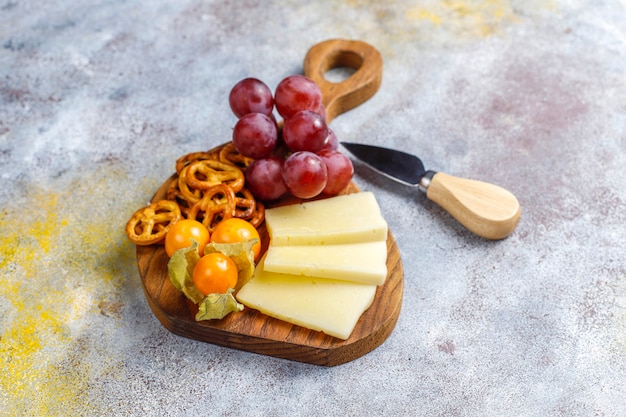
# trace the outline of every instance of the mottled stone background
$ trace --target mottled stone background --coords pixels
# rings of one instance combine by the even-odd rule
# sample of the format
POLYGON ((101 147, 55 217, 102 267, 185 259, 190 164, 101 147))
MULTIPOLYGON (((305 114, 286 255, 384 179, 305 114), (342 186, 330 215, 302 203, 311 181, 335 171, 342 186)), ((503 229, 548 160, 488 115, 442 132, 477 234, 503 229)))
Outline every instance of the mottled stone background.
POLYGON ((0 415, 223 415, 262 416, 297 415, 552 416, 626 416, 626 3, 618 0, 314 1, 66 1, 0 0, 0 415), (160 325, 145 302, 132 247, 124 236, 124 223, 173 171, 175 158, 228 141, 235 120, 226 102, 229 89, 241 78, 254 75, 273 87, 286 75, 299 72, 308 47, 327 38, 361 39, 379 48, 385 61, 382 89, 368 102, 331 123, 341 139, 401 148, 421 156, 428 168, 500 184, 516 193, 524 209, 518 230, 506 240, 491 243, 472 235, 416 191, 394 185, 357 165, 356 184, 376 194, 400 249, 406 274, 402 314, 391 337, 372 353, 342 366, 325 368, 227 349, 175 336, 160 325))

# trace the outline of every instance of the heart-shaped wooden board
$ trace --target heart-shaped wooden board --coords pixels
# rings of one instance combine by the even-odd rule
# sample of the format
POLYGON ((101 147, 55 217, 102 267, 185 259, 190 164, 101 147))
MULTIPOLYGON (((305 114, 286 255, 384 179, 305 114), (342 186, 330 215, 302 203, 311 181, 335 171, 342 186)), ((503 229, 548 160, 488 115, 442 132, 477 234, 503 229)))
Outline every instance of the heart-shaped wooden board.
MULTIPOLYGON (((147 301, 158 320, 171 332, 188 338, 236 349, 302 362, 327 366, 334 366, 351 361, 368 353, 384 342, 393 330, 400 314, 403 292, 403 270, 399 251, 393 236, 390 231, 387 238, 387 277, 385 283, 378 287, 373 303, 360 318, 353 332, 346 341, 269 317, 257 311, 247 308, 240 312, 232 313, 220 320, 195 321, 197 306, 191 302, 170 283, 167 270, 168 257, 162 245, 137 246, 137 262, 147 301)), ((377 50, 364 42, 344 40, 329 40, 316 45, 309 50, 304 62, 304 74, 316 81, 321 88, 328 124, 336 116, 356 106, 370 98, 378 90, 382 75, 382 60, 377 50), (356 70, 349 78, 339 84, 325 81, 324 74, 333 67, 350 67, 356 70)), ((160 188, 153 197, 153 201, 165 198, 171 177, 160 188)), ((264 252, 269 242, 269 236, 263 224, 259 229, 264 252)), ((351 183, 342 193, 360 192, 355 184, 351 183)), ((292 199, 278 204, 299 203, 292 199)))

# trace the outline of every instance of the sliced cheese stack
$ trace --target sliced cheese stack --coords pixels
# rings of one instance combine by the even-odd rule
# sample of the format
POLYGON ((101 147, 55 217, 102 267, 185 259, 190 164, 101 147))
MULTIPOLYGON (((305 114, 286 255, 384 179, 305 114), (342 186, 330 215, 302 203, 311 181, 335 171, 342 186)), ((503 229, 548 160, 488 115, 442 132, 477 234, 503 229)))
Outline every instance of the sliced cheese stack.
POLYGON ((374 300, 377 286, 384 283, 387 273, 386 263, 387 251, 387 225, 373 194, 368 191, 266 210, 266 223, 270 236, 270 244, 267 252, 256 268, 254 277, 239 290, 236 297, 240 302, 269 316, 324 333, 345 340, 350 336, 359 318, 374 300))

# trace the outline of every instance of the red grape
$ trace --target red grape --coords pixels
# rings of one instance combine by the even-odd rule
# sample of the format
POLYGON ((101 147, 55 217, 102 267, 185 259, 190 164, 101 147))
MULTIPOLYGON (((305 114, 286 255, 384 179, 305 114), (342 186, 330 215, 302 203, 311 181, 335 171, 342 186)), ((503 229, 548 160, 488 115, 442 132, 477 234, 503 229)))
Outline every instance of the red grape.
POLYGON ((283 164, 282 174, 285 185, 290 193, 297 198, 306 199, 314 197, 320 194, 326 186, 328 176, 326 166, 321 157, 311 152, 305 151, 300 151, 294 153, 287 157, 283 164))
POLYGON ((263 82, 255 78, 247 78, 238 82, 232 89, 229 95, 229 104, 234 114, 239 118, 248 113, 261 113, 269 116, 273 113, 274 101, 270 88, 263 82))
POLYGON ((327 141, 328 135, 328 128, 323 118, 318 114, 308 110, 304 110, 295 114, 284 122, 282 133, 284 142, 291 151, 304 151, 317 152, 323 148, 327 141))
POLYGON ((232 140, 237 151, 246 156, 256 159, 264 158, 272 153, 276 145, 278 135, 275 122, 269 117, 260 113, 248 113, 240 118, 235 125, 233 131, 232 140))
POLYGON ((315 197, 322 193, 330 195, 337 194, 349 184, 354 174, 352 162, 338 150, 339 143, 335 134, 326 124, 326 111, 319 86, 313 80, 301 75, 292 75, 283 79, 276 88, 274 97, 266 84, 255 78, 247 78, 238 82, 231 90, 229 100, 232 111, 239 119, 233 129, 232 141, 238 152, 255 160, 245 172, 247 188, 261 201, 276 201, 289 193, 297 198, 306 199, 315 197), (280 129, 273 111, 274 107, 285 122, 280 129))
POLYGON ((245 173, 246 181, 247 186, 254 196, 259 199, 265 201, 274 201, 288 193, 282 177, 283 159, 278 157, 272 156, 265 158, 256 160, 249 165, 245 173))
POLYGON ((274 98, 276 108, 279 114, 285 119, 287 119, 299 111, 306 110, 319 111, 320 106, 322 106, 322 94, 318 85, 312 80, 307 77, 300 75, 293 75, 287 77, 280 82, 276 88, 274 98))
POLYGON ((327 112, 326 114, 326 109, 322 102, 317 109, 314 110, 314 111, 322 116, 324 120, 326 120, 327 112))
POLYGON ((324 162, 327 168, 328 177, 326 186, 323 191, 325 194, 334 195, 338 193, 348 185, 352 179, 354 171, 353 165, 349 158, 339 151, 327 149, 322 151, 318 154, 324 162))
POLYGON ((336 136, 333 130, 329 128, 328 129, 328 134, 327 141, 322 150, 337 150, 339 146, 338 138, 336 136))

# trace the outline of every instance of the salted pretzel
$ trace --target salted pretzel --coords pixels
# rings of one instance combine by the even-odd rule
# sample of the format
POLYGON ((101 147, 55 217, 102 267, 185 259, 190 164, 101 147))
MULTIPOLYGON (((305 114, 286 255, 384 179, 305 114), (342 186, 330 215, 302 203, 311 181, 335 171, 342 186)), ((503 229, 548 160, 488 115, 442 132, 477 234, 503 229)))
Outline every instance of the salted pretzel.
POLYGON ((217 184, 204 192, 202 199, 190 207, 187 218, 199 221, 211 232, 220 221, 233 217, 235 213, 236 204, 235 199, 235 193, 230 186, 223 184, 217 184))
POLYGON ((221 147, 209 151, 201 152, 195 152, 184 155, 177 159, 176 164, 176 171, 179 175, 183 168, 193 162, 200 160, 218 160, 221 147))
MULTIPOLYGON (((173 176, 171 179, 167 189, 166 195, 166 199, 173 201, 177 203, 183 217, 187 218, 190 205, 189 200, 184 196, 179 187, 178 183, 179 179, 178 176, 173 176)), ((198 202, 201 197, 201 195, 198 199, 198 202)))
POLYGON ((236 149, 233 143, 229 142, 223 146, 219 149, 219 160, 222 162, 229 163, 236 166, 245 171, 252 162, 254 162, 254 159, 243 155, 238 151, 236 149))
POLYGON ((180 194, 188 203, 190 205, 194 204, 198 202, 202 199, 203 194, 202 190, 191 188, 188 183, 188 175, 189 165, 186 165, 181 171, 178 177, 177 184, 178 191, 180 194))
POLYGON ((227 184, 235 193, 243 188, 245 180, 243 172, 237 167, 231 164, 215 160, 198 160, 189 164, 186 168, 186 182, 189 187, 198 190, 207 190, 216 185, 221 184, 227 184))
POLYGON ((260 227, 263 222, 265 218, 265 206, 259 201, 257 201, 255 206, 255 210, 252 214, 252 216, 246 219, 246 220, 256 228, 260 227))
POLYGON ((246 219, 252 218, 256 211, 256 207, 257 203, 253 195, 247 188, 244 188, 235 194, 235 217, 246 219))
POLYGON ((136 211, 126 224, 126 233, 129 239, 134 243, 141 246, 150 245, 161 242, 164 238, 171 225, 181 219, 181 213, 178 204, 175 202, 167 200, 160 200, 136 211))
POLYGON ((178 186, 178 182, 179 178, 176 174, 167 181, 169 181, 166 194, 166 199, 169 200, 178 202, 185 201, 178 186))

